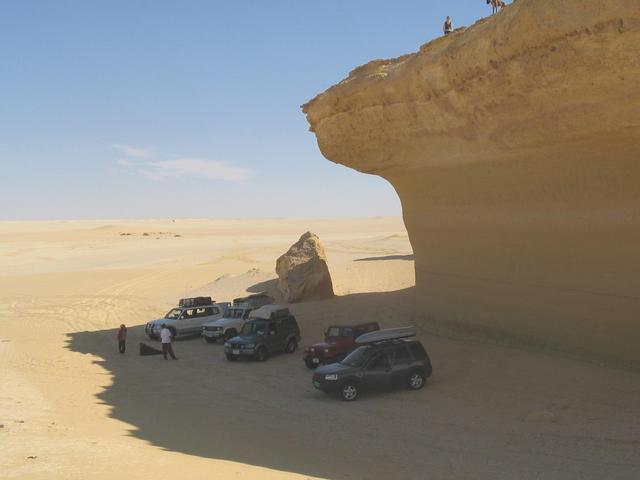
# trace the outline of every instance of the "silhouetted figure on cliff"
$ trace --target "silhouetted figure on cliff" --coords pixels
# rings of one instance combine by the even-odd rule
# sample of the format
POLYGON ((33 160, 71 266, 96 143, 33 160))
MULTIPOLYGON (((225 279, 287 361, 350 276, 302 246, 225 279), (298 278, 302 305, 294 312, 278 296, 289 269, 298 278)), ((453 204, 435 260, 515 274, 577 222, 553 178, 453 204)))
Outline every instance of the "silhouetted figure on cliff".
POLYGON ((453 29, 452 26, 452 21, 450 17, 448 15, 445 20, 443 30, 444 28, 444 34, 447 35, 451 33, 453 29))

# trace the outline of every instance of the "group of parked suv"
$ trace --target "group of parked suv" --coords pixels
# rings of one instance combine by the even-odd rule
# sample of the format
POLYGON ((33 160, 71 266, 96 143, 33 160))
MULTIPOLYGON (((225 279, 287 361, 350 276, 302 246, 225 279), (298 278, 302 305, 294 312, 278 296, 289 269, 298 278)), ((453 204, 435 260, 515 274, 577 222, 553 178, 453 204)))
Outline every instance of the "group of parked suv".
MULTIPOLYGON (((315 370, 312 380, 313 387, 326 393, 337 393, 346 401, 356 400, 362 390, 396 387, 404 387, 419 391, 432 373, 430 358, 420 342, 411 338, 417 334, 414 327, 406 327, 381 330, 377 322, 368 322, 355 325, 332 325, 325 331, 324 342, 316 343, 304 351, 304 361, 307 367, 315 370)), ((179 305, 168 312, 164 318, 148 322, 145 327, 146 334, 153 339, 159 338, 162 325, 166 325, 175 337, 190 334, 201 334, 209 344, 224 339, 224 353, 229 362, 248 357, 263 362, 270 354, 282 352, 293 354, 301 341, 301 332, 296 320, 287 307, 272 304, 274 299, 262 293, 234 299, 233 304, 226 302, 215 302, 209 297, 199 297, 180 300, 179 305)))

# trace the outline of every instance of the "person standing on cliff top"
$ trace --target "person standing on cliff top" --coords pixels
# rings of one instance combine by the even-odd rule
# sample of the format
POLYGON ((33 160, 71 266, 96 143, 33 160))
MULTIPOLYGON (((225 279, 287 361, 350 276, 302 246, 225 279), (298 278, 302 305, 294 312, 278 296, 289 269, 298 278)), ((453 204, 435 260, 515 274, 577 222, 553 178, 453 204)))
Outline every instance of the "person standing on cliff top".
POLYGON ((450 17, 451 16, 447 16, 444 23, 444 34, 447 35, 451 33, 453 29, 452 28, 452 21, 450 17))

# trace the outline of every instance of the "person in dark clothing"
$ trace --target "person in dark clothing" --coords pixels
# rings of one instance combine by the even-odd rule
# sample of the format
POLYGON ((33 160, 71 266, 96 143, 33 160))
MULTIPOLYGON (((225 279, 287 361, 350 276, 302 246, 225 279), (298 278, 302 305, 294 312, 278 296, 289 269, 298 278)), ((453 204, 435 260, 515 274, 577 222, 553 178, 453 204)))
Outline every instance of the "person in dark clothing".
POLYGON ((126 348, 126 343, 127 329, 125 325, 121 324, 119 329, 117 333, 118 345, 119 352, 124 355, 126 348))
POLYGON ((448 15, 445 20, 443 30, 444 30, 444 34, 447 35, 451 33, 453 29, 452 28, 452 21, 450 17, 448 15))

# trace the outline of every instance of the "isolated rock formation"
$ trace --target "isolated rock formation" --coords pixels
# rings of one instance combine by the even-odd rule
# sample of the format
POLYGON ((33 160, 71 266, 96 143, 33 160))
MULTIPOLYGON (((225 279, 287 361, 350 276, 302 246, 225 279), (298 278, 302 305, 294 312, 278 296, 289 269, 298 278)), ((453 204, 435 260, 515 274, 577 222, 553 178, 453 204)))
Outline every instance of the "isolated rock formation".
POLYGON ((418 298, 428 317, 440 323, 479 333, 502 333, 511 338, 640 365, 640 88, 640 5, 637 0, 520 0, 498 14, 425 45, 418 52, 395 59, 374 61, 353 71, 349 77, 303 106, 322 153, 330 160, 386 179, 394 186, 402 202, 403 214, 415 255, 418 298))
POLYGON ((278 276, 278 289, 287 303, 293 303, 305 300, 314 300, 328 298, 334 295, 332 283, 324 250, 317 235, 307 231, 286 253, 279 257, 276 263, 276 272, 278 276))

